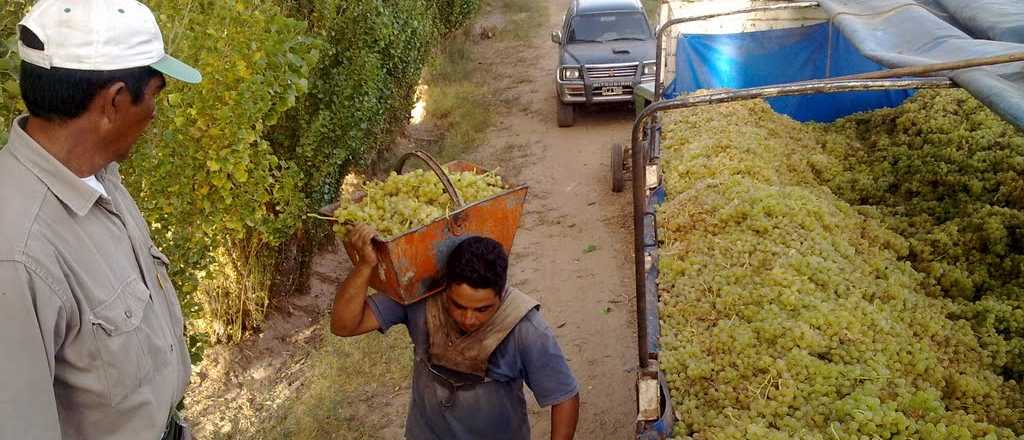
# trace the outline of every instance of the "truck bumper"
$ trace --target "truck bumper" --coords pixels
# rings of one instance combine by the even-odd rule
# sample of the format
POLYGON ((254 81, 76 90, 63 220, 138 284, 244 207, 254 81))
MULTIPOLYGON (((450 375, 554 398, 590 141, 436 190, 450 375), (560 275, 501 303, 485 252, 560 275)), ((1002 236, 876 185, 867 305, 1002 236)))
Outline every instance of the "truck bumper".
POLYGON ((637 88, 643 83, 634 82, 611 85, 596 83, 585 80, 572 82, 564 81, 558 81, 556 86, 559 99, 565 104, 591 104, 625 102, 632 102, 637 88))
POLYGON ((568 104, 630 102, 633 100, 633 93, 631 87, 612 95, 605 95, 602 91, 600 86, 589 86, 582 83, 560 83, 558 86, 558 95, 561 101, 568 104))

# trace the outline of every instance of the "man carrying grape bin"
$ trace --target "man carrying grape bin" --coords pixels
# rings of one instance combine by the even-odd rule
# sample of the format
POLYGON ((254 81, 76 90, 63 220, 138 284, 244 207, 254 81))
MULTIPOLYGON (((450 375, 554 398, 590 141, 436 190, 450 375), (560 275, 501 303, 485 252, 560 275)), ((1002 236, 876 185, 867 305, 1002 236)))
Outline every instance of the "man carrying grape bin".
POLYGON ((376 330, 384 332, 395 324, 406 324, 414 346, 415 358, 412 382, 412 396, 404 433, 409 440, 459 440, 463 439, 528 440, 530 435, 523 384, 528 385, 541 406, 551 406, 551 440, 573 439, 579 408, 578 386, 551 330, 540 316, 538 303, 518 290, 506 286, 508 260, 505 251, 497 241, 484 237, 470 237, 463 240, 453 249, 447 260, 443 277, 447 285, 441 292, 409 305, 403 305, 383 294, 367 295, 370 279, 379 258, 370 241, 378 234, 367 225, 357 224, 348 232, 347 240, 357 251, 354 268, 337 290, 331 317, 331 331, 338 336, 357 336, 376 330))

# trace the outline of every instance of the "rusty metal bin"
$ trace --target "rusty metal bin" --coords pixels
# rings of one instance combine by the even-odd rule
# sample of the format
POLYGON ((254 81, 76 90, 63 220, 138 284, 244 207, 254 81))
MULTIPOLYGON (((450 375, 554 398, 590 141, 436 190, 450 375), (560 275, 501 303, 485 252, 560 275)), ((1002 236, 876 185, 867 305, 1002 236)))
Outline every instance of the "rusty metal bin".
MULTIPOLYGON (((472 236, 483 236, 497 240, 508 253, 515 237, 528 189, 527 184, 513 185, 503 179, 506 190, 491 197, 466 205, 439 164, 427 152, 415 151, 403 156, 395 171, 402 174, 405 163, 410 158, 415 157, 425 162, 438 177, 449 196, 453 199, 456 209, 447 216, 439 218, 424 226, 410 230, 387 240, 373 239, 373 245, 378 255, 379 263, 370 280, 370 287, 391 297, 402 304, 410 304, 439 291, 444 288, 442 277, 444 265, 451 251, 462 239, 472 236)), ((454 161, 445 165, 452 172, 468 171, 482 174, 489 171, 479 166, 465 161, 454 161)), ((338 202, 321 209, 323 215, 332 215, 342 202, 338 202)), ((345 241, 344 247, 351 260, 355 261, 356 251, 345 241)), ((358 203, 361 198, 355 197, 344 203, 358 203)))

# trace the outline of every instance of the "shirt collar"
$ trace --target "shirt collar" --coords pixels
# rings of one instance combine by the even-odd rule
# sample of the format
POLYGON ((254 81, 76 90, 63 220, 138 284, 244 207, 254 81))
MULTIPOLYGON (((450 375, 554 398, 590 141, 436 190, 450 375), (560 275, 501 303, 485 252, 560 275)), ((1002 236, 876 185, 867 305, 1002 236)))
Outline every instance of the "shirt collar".
MULTIPOLYGON (((22 125, 27 120, 27 116, 20 116, 13 122, 7 147, 22 164, 36 175, 48 188, 53 194, 79 216, 84 216, 100 196, 99 192, 90 187, 42 147, 23 130, 22 125)), ((107 168, 102 172, 96 174, 102 178, 108 172, 107 168)))

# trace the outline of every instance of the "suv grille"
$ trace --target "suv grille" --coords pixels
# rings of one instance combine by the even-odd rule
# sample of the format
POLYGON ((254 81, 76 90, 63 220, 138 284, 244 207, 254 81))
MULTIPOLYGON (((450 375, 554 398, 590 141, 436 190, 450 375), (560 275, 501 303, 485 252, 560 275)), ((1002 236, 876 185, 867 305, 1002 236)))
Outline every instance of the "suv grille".
POLYGON ((589 66, 585 67, 585 72, 587 77, 592 79, 609 78, 633 78, 636 74, 638 66, 637 64, 609 67, 593 67, 589 66))

